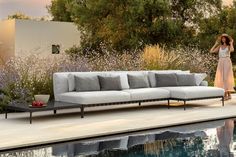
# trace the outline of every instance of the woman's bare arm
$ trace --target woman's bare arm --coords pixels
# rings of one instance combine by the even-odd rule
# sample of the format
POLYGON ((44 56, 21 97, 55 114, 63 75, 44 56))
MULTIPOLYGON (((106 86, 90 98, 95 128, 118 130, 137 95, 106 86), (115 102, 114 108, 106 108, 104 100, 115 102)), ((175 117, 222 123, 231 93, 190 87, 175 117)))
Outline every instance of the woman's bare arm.
POLYGON ((231 39, 229 48, 230 52, 234 52, 234 46, 233 45, 234 41, 235 40, 231 39))
POLYGON ((218 43, 217 41, 211 49, 210 48, 210 53, 217 53, 219 51, 220 45, 219 47, 218 43))

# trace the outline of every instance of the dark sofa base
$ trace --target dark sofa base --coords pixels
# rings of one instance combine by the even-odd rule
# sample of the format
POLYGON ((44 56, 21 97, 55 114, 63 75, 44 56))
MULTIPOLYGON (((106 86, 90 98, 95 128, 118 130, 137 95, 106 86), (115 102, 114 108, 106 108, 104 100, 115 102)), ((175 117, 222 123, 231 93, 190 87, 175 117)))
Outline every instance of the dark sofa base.
POLYGON ((84 108, 87 107, 103 106, 114 105, 127 104, 138 103, 140 107, 141 105, 141 103, 146 102, 162 101, 167 101, 168 103, 168 109, 169 107, 169 102, 170 104, 169 100, 170 101, 168 98, 164 98, 162 99, 158 99, 142 100, 131 101, 119 102, 110 103, 94 104, 81 104, 80 110, 81 108, 81 118, 84 118, 84 108))
POLYGON ((222 104, 223 107, 224 105, 224 96, 217 96, 215 97, 208 97, 200 98, 186 99, 175 98, 171 98, 171 100, 176 100, 185 102, 184 103, 184 104, 183 107, 184 105, 184 110, 186 110, 186 102, 189 101, 201 100, 208 99, 212 99, 221 98, 222 104))
POLYGON ((103 106, 114 105, 125 104, 138 103, 140 107, 141 103, 146 102, 163 101, 167 100, 165 101, 167 101, 168 110, 170 107, 170 100, 172 100, 183 101, 184 103, 183 108, 184 106, 184 110, 186 110, 186 102, 188 101, 201 100, 208 99, 212 99, 221 98, 222 104, 223 107, 224 105, 224 97, 222 96, 217 96, 213 97, 208 97, 200 98, 188 99, 172 98, 155 99, 147 100, 132 101, 120 102, 110 103, 94 104, 81 104, 80 108, 81 110, 81 118, 84 118, 84 108, 87 107, 103 106))

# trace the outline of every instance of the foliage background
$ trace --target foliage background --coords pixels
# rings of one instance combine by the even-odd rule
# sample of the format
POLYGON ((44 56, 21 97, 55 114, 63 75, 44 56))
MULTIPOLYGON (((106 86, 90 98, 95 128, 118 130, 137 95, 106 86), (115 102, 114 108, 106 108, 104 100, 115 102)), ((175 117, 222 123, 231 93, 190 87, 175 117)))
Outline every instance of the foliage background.
MULTIPOLYGON (((218 35, 222 33, 227 33, 236 39, 236 1, 232 6, 222 7, 222 0, 133 0, 52 0, 50 5, 46 7, 55 21, 63 21, 74 22, 82 34, 82 42, 67 50, 66 54, 43 58, 38 56, 16 57, 9 61, 1 68, 0 87, 1 91, 4 95, 2 103, 3 105, 9 102, 20 101, 32 101, 34 94, 50 94, 53 99, 52 76, 54 72, 65 71, 96 71, 119 70, 142 70, 165 69, 176 69, 189 70, 192 72, 205 72, 209 75, 207 79, 212 86, 217 62, 217 55, 210 54, 209 50, 214 43, 218 35)), ((11 18, 18 18, 29 19, 30 17, 17 13, 8 17, 11 18)), ((236 64, 236 55, 232 54, 232 61, 236 64)))
POLYGON ((53 15, 53 20, 68 21, 74 22, 83 33, 82 44, 80 51, 85 54, 103 53, 101 47, 105 45, 109 49, 117 50, 117 53, 121 53, 124 51, 131 51, 139 49, 143 49, 146 45, 156 45, 154 44, 164 45, 168 47, 178 47, 179 45, 192 46, 197 46, 202 50, 207 52, 214 43, 217 36, 222 33, 227 33, 236 38, 236 4, 234 0, 234 6, 223 7, 221 0, 146 0, 100 0, 96 1, 92 0, 80 0, 76 1, 72 0, 53 0, 51 4, 48 7, 49 12, 53 15))

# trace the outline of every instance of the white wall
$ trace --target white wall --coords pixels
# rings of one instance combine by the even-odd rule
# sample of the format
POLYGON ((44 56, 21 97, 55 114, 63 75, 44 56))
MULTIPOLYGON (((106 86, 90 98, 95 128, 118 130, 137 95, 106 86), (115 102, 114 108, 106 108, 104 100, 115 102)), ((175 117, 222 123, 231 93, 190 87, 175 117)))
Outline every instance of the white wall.
POLYGON ((14 56, 14 52, 15 48, 14 49, 15 43, 15 20, 3 20, 5 21, 0 21, 0 62, 6 62, 9 58, 14 56))
POLYGON ((53 55, 52 54, 52 46, 53 44, 60 45, 61 53, 63 53, 65 49, 67 49, 73 46, 74 45, 79 45, 80 43, 80 33, 77 29, 77 28, 73 23, 65 22, 42 21, 24 20, 16 20, 15 43, 15 55, 18 56, 22 56, 32 54, 39 54, 43 56, 53 55))

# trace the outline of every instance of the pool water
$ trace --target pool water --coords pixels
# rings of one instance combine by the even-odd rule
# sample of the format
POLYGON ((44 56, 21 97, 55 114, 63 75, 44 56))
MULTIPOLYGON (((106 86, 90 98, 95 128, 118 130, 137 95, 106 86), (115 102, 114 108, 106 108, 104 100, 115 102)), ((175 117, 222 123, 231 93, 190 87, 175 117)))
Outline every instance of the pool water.
POLYGON ((236 156, 236 132, 234 119, 226 119, 228 120, 223 120, 176 127, 132 133, 124 135, 113 136, 88 140, 71 142, 67 142, 60 144, 51 145, 32 148, 0 153, 0 157, 231 157, 236 156))

